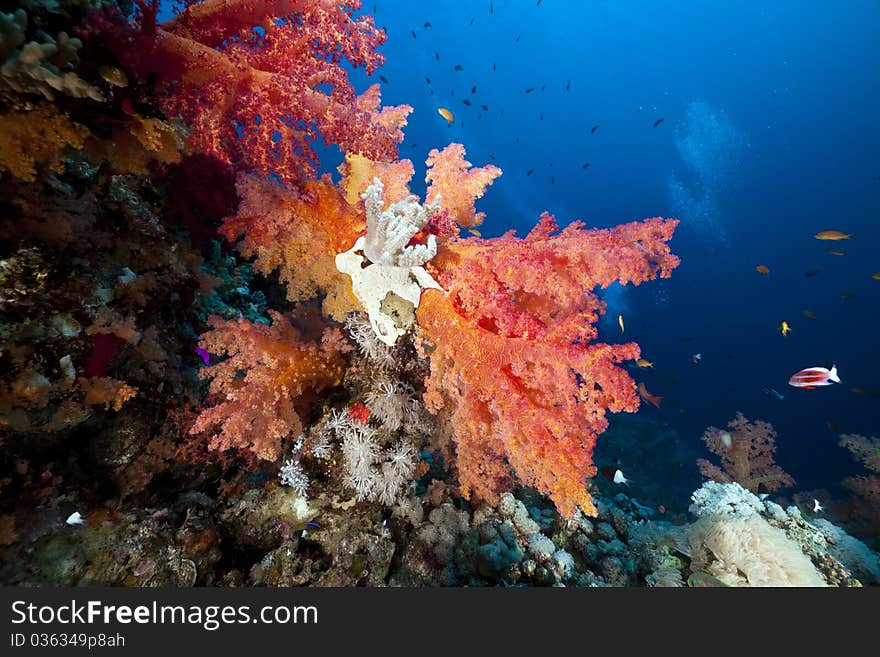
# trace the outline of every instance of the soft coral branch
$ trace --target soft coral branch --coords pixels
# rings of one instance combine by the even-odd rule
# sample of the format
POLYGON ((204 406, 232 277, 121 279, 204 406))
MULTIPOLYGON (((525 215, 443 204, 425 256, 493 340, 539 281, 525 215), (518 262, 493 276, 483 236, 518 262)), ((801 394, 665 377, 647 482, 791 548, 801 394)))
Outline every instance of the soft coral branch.
POLYGON ((425 400, 432 411, 449 408, 461 491, 494 501, 516 479, 549 495, 563 515, 571 516, 578 507, 592 516, 596 513, 584 480, 595 475, 592 452, 597 436, 607 428, 606 412, 635 411, 639 404, 633 380, 617 363, 639 357, 639 345, 590 343, 597 335, 593 325, 605 307, 592 290, 616 281, 637 283, 668 274, 679 263, 666 244, 678 222, 656 218, 607 230, 586 230, 577 222, 557 234, 555 220, 545 213, 536 227, 524 240, 510 234, 490 240, 451 240, 428 266, 447 293, 431 290, 424 292, 417 313, 418 323, 434 344, 425 400))
POLYGON ((776 432, 771 424, 760 420, 750 423, 740 411, 729 424, 727 431, 712 426, 706 429, 702 438, 711 452, 721 457, 721 467, 715 465, 704 459, 698 459, 697 464, 702 475, 722 483, 736 482, 754 493, 774 491, 782 487, 795 485, 795 481, 774 462, 776 432))
POLYGON ((154 75, 168 87, 161 104, 167 115, 180 116, 193 127, 192 142, 201 152, 243 169, 252 169, 275 174, 284 182, 300 182, 313 176, 318 167, 318 157, 313 145, 318 139, 376 160, 394 158, 410 106, 380 109, 378 84, 357 97, 350 84, 343 60, 370 73, 384 60, 375 50, 386 38, 368 16, 354 17, 359 1, 300 0, 259 2, 255 0, 208 0, 191 6, 170 21, 151 30, 148 6, 142 33, 126 32, 117 27, 105 31, 130 71, 141 78, 154 75))
POLYGON ((221 450, 235 447, 249 449, 262 459, 273 461, 282 456, 282 438, 302 432, 301 413, 314 394, 341 381, 343 365, 336 347, 338 330, 327 328, 320 344, 305 339, 286 317, 271 310, 272 326, 267 326, 242 319, 228 321, 215 317, 211 321, 213 329, 201 336, 200 346, 212 353, 227 355, 225 360, 201 370, 200 377, 211 380, 210 392, 219 402, 202 411, 189 432, 195 434, 219 428, 210 442, 211 448, 221 450))

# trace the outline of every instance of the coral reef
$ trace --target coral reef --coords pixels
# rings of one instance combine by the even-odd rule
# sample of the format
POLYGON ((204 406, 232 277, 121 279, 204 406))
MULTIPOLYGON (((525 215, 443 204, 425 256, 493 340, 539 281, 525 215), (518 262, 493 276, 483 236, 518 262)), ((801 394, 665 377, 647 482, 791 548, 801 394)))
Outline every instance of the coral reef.
POLYGON ((702 438, 712 453, 722 457, 720 467, 704 459, 698 459, 697 464, 702 475, 715 481, 725 483, 735 482, 754 493, 763 492, 772 492, 782 487, 795 485, 794 479, 774 463, 776 433, 771 424, 760 420, 750 423, 741 412, 737 412, 736 417, 728 423, 727 430, 710 427, 703 433, 702 438))
MULTIPOLYGON (((594 446, 611 413, 638 410, 635 383, 620 363, 639 357, 639 345, 599 343, 596 323, 605 310, 597 289, 669 276, 679 262, 668 246, 678 221, 654 218, 599 231, 576 221, 561 230, 546 212, 526 237, 462 238, 460 232, 484 221, 474 204, 502 171, 493 165, 473 167, 460 143, 429 151, 425 202, 409 192, 413 163, 396 157, 409 106, 381 107, 378 84, 356 95, 346 67, 376 71, 383 34, 355 0, 206 0, 187 4, 171 21, 157 24, 158 2, 97 0, 9 1, 0 13, 0 366, 7 375, 0 384, 0 580, 5 584, 168 586, 219 585, 626 585, 643 583, 630 537, 655 511, 626 495, 610 501, 591 496, 594 446), (340 178, 319 174, 318 140, 343 152, 340 178), (64 522, 75 511, 85 524, 64 522)), ((686 571, 669 559, 650 582, 679 582, 686 571)))

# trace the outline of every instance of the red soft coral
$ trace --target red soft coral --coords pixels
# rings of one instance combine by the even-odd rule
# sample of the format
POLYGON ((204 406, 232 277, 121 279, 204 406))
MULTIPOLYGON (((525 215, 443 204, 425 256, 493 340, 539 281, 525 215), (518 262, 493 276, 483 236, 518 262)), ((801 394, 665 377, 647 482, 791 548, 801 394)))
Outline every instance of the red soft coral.
POLYGON ((657 218, 605 230, 586 230, 577 222, 557 234, 554 218, 545 213, 525 240, 509 235, 489 240, 451 240, 428 266, 447 293, 431 290, 424 292, 417 313, 418 323, 434 344, 425 400, 433 412, 448 407, 456 450, 455 457, 462 493, 494 501, 517 480, 550 495, 563 515, 570 517, 578 507, 591 516, 596 514, 584 480, 596 475, 591 456, 597 435, 607 428, 606 412, 635 411, 639 404, 633 380, 617 363, 639 357, 638 344, 589 344, 596 336, 594 324, 605 307, 592 290, 616 282, 637 284, 658 276, 667 277, 679 261, 665 245, 678 222, 657 218))
POLYGON ((280 313, 270 311, 272 326, 241 320, 210 319, 213 329, 200 337, 200 346, 215 354, 225 354, 229 358, 199 371, 202 378, 211 379, 210 392, 218 401, 214 406, 202 410, 189 433, 195 434, 220 427, 209 443, 212 449, 247 448, 263 459, 273 461, 282 455, 282 438, 302 432, 300 415, 313 395, 340 382, 344 365, 335 347, 338 330, 327 328, 321 344, 309 341, 280 313))
POLYGON ((728 429, 724 430, 714 427, 707 428, 702 437, 711 452, 722 457, 721 468, 704 459, 698 459, 697 464, 703 476, 722 483, 736 482, 754 493, 774 491, 782 487, 794 485, 795 481, 774 462, 776 432, 771 424, 760 420, 750 423, 741 412, 737 412, 736 418, 728 423, 728 429))
MULTIPOLYGON (((299 182, 313 176, 318 167, 318 157, 313 145, 318 139, 376 160, 394 158, 410 108, 405 105, 380 109, 378 84, 358 97, 350 85, 343 61, 372 73, 384 60, 375 50, 385 39, 385 33, 375 27, 371 16, 355 16, 360 0, 206 0, 188 7, 172 20, 156 27, 148 8, 141 33, 126 32, 117 25, 103 30, 130 73, 142 78, 153 76, 167 85, 167 93, 161 97, 164 111, 170 116, 179 116, 192 126, 192 144, 203 154, 233 164, 237 170, 254 170, 277 175, 283 182, 299 182)), ((94 18, 94 27, 103 24, 94 18)))

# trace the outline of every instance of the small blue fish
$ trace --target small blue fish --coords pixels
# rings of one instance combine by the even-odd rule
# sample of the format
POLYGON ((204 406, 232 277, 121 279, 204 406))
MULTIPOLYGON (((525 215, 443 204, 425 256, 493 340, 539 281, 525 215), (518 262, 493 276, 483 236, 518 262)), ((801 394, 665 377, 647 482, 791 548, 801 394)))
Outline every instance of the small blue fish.
POLYGON ((307 521, 303 524, 314 528, 320 528, 320 526, 318 523, 311 521, 307 521))
POLYGON ((762 389, 763 393, 771 397, 774 397, 779 400, 784 400, 784 395, 772 388, 766 387, 762 389))

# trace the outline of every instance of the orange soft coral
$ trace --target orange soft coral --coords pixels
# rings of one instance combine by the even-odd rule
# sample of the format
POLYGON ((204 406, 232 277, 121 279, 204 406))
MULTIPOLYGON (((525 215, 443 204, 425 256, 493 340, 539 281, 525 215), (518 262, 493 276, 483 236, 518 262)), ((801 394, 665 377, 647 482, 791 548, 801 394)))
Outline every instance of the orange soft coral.
POLYGON ((466 153, 462 144, 452 143, 441 151, 435 149, 431 150, 426 161, 428 168, 426 182, 430 183, 426 196, 426 204, 433 204, 439 194, 442 199, 442 206, 461 227, 474 227, 482 223, 485 213, 475 211, 474 201, 482 196, 486 187, 490 185, 501 173, 501 169, 493 165, 488 165, 478 168, 472 168, 471 163, 463 158, 466 153))
POLYGON ((594 324, 605 307, 592 290, 616 281, 638 283, 658 276, 667 277, 679 261, 665 245, 678 222, 656 218, 607 230, 586 230, 577 222, 557 234, 554 218, 545 213, 525 240, 509 234, 492 240, 451 240, 428 266, 447 293, 431 290, 424 292, 417 313, 418 322, 435 346, 424 400, 434 413, 445 407, 451 415, 456 464, 463 495, 473 494, 494 501, 517 480, 550 495, 562 515, 571 517, 577 509, 596 515, 585 481, 596 474, 591 455, 597 435, 607 428, 606 412, 636 411, 639 403, 633 380, 617 363, 639 357, 638 344, 589 344, 596 336, 594 324))
POLYGON ((11 113, 0 116, 0 175, 4 171, 8 171, 19 179, 30 182, 36 180, 37 166, 42 163, 52 171, 59 172, 63 169, 63 159, 66 148, 81 148, 85 139, 89 133, 87 129, 51 108, 42 107, 33 111, 11 113))
POLYGON ((303 301, 322 294, 325 298, 324 312, 341 320, 348 311, 356 309, 347 277, 337 271, 334 259, 337 253, 348 249, 365 229, 365 219, 346 202, 342 194, 330 181, 329 176, 307 183, 298 191, 261 177, 241 174, 236 186, 241 200, 236 215, 224 219, 220 232, 231 241, 241 238, 237 248, 246 258, 255 257, 255 270, 267 275, 277 269, 281 281, 286 285, 288 300, 303 301))
POLYGON ((273 325, 268 326, 243 319, 223 320, 217 317, 210 318, 213 329, 201 336, 200 346, 213 354, 225 354, 227 359, 199 371, 202 378, 212 379, 209 392, 219 400, 217 404, 202 411, 189 432, 195 434, 219 427, 219 431, 210 441, 210 448, 221 450, 232 448, 248 449, 261 459, 275 461, 282 455, 282 438, 302 432, 301 413, 313 394, 340 383, 344 366, 335 347, 338 341, 338 330, 326 328, 321 344, 307 340, 288 318, 277 312, 269 311, 273 325))
POLYGON ((698 459, 697 464, 703 476, 722 483, 736 482, 754 493, 763 492, 771 492, 785 486, 793 486, 795 481, 774 462, 776 432, 771 424, 760 420, 750 423, 741 412, 737 412, 736 418, 727 424, 728 429, 724 430, 714 427, 707 428, 702 437, 711 452, 722 457, 721 468, 704 459, 698 459))

